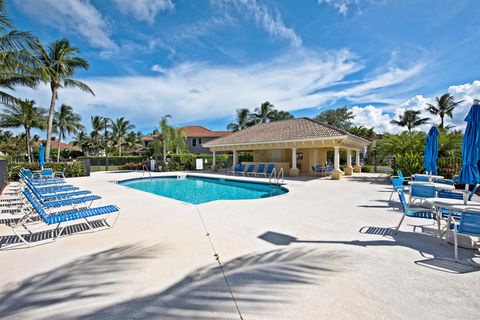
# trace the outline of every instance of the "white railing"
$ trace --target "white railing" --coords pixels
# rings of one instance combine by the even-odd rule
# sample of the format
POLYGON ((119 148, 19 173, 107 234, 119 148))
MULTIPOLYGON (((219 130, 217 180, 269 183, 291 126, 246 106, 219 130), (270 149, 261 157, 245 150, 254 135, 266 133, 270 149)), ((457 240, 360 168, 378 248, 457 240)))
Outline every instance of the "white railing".
POLYGON ((284 181, 284 171, 281 167, 277 174, 277 172, 276 168, 273 168, 272 172, 270 173, 269 180, 269 184, 273 183, 272 182, 272 179, 276 184, 280 183, 280 177, 281 179, 281 183, 285 182, 284 181))
POLYGON ((276 177, 276 182, 279 183, 279 179, 281 176, 281 183, 285 182, 284 181, 284 172, 283 168, 280 168, 278 175, 276 177))
POLYGON ((272 179, 275 179, 276 177, 276 168, 273 168, 272 172, 270 173, 269 180, 269 184, 271 184, 272 179))
POLYGON ((143 165, 142 170, 142 177, 145 176, 145 172, 147 172, 149 175, 151 180, 152 178, 151 173, 147 166, 145 165, 143 165))

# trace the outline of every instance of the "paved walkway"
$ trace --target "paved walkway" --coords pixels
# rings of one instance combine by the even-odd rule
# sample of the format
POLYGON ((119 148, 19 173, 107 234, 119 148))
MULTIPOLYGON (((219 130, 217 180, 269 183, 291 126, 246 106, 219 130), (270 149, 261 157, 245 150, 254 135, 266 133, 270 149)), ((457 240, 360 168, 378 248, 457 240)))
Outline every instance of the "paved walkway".
MULTIPOLYGON (((339 181, 316 179, 305 181, 286 181, 290 192, 282 196, 258 200, 234 201, 219 201, 195 206, 117 185, 112 181, 141 176, 141 173, 95 173, 90 177, 69 179, 71 183, 103 196, 103 204, 115 203, 123 210, 114 229, 94 233, 71 235, 52 243, 32 248, 9 250, 5 242, 11 232, 6 225, 0 223, 0 319, 67 319, 240 319, 239 313, 246 319, 478 319, 480 310, 480 270, 451 262, 453 247, 428 234, 433 225, 429 221, 407 220, 398 235, 393 235, 390 229, 398 223, 401 213, 388 205, 389 189, 377 175, 363 174, 339 181), (217 260, 217 256, 228 281, 228 286, 217 260), (421 226, 413 232, 413 224, 421 226)), ((460 250, 461 257, 480 263, 478 251, 460 250)))

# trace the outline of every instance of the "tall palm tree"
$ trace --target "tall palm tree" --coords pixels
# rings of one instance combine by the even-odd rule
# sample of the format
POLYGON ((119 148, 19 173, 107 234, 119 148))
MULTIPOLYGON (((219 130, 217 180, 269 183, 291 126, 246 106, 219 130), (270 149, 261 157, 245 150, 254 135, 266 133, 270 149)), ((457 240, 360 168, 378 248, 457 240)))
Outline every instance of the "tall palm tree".
POLYGON ((439 127, 440 129, 444 129, 444 117, 447 116, 453 119, 453 111, 458 105, 464 101, 464 100, 459 101, 455 101, 454 97, 447 92, 440 97, 436 97, 436 101, 435 105, 433 104, 427 103, 427 109, 432 115, 439 116, 441 120, 439 127))
POLYGON ((162 150, 163 163, 165 164, 167 159, 167 150, 168 146, 167 146, 170 142, 172 140, 171 135, 173 132, 172 128, 168 123, 168 119, 171 118, 171 115, 166 115, 161 118, 161 119, 159 123, 160 133, 163 152, 162 150))
POLYGON ((81 123, 81 116, 73 112, 73 109, 70 105, 62 104, 59 111, 55 112, 53 124, 54 128, 58 131, 58 141, 57 158, 57 162, 60 162, 61 144, 62 139, 71 134, 76 134, 80 130, 85 129, 81 123))
POLYGON ((49 157, 49 153, 51 146, 51 139, 55 107, 59 89, 63 87, 77 88, 83 91, 94 95, 94 93, 88 85, 78 80, 73 79, 76 69, 82 69, 87 70, 89 66, 88 62, 84 59, 77 55, 80 49, 71 46, 67 39, 54 41, 47 49, 41 47, 38 55, 38 59, 40 64, 37 71, 42 81, 50 85, 51 93, 51 101, 49 111, 46 148, 46 156, 49 157))
MULTIPOLYGON (((5 0, 0 0, 0 88, 4 88, 12 90, 17 86, 35 87, 38 83, 38 78, 33 74, 36 61, 35 56, 33 52, 37 50, 39 46, 39 42, 37 38, 29 33, 15 30, 15 29, 7 15, 5 0)), ((11 105, 18 101, 15 97, 0 89, 0 103, 11 105)))
POLYGON ((256 124, 257 123, 266 123, 269 119, 270 114, 271 114, 274 109, 274 105, 267 101, 261 104, 261 106, 256 108, 254 116, 256 124))
POLYGON ((227 129, 235 132, 238 131, 242 130, 248 127, 251 116, 250 111, 246 108, 241 108, 236 110, 236 123, 231 123, 227 125, 227 129))
POLYGON ((410 133, 412 129, 419 126, 427 123, 430 119, 428 118, 420 118, 421 111, 417 110, 406 110, 403 115, 399 115, 399 120, 391 120, 390 123, 403 127, 407 127, 407 128, 410 133))
POLYGON ((0 127, 23 127, 25 132, 25 140, 27 152, 27 158, 30 163, 32 160, 32 151, 30 130, 33 128, 44 129, 46 124, 45 118, 46 110, 42 108, 35 106, 35 101, 26 99, 27 100, 18 100, 14 105, 6 105, 3 111, 0 115, 0 127))
POLYGON ((127 134, 125 138, 125 142, 126 150, 130 153, 134 153, 135 149, 142 146, 142 135, 141 131, 136 132, 132 131, 127 134))
POLYGON ((108 122, 104 117, 96 115, 97 116, 91 116, 91 123, 93 131, 92 131, 91 135, 95 145, 94 146, 95 153, 98 154, 101 147, 103 145, 101 141, 102 139, 102 133, 105 129, 106 120, 108 122))
POLYGON ((75 146, 77 146, 81 148, 83 153, 87 155, 88 155, 93 148, 93 142, 92 140, 87 133, 83 130, 77 132, 72 143, 75 146))
POLYGON ((119 118, 117 118, 114 122, 112 119, 111 123, 112 133, 112 137, 116 142, 118 149, 118 153, 120 157, 122 154, 122 145, 124 142, 126 134, 127 135, 129 131, 135 128, 136 127, 123 117, 119 118))

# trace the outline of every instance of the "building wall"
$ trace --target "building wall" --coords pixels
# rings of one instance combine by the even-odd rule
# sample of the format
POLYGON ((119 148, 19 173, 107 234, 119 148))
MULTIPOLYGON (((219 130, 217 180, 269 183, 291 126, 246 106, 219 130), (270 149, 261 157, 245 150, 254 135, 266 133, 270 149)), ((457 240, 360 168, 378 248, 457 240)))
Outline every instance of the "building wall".
POLYGON ((205 147, 203 147, 203 144, 214 139, 216 139, 216 137, 212 138, 213 137, 197 137, 193 138, 188 136, 187 141, 187 145, 188 149, 191 153, 200 154, 210 154, 212 153, 209 148, 205 147))

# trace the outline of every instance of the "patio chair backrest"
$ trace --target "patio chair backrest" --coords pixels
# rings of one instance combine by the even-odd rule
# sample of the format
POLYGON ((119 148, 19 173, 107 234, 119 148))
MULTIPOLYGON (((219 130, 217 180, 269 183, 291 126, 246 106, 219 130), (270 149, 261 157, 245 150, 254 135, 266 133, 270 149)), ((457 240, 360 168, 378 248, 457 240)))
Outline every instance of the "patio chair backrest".
POLYGON ((239 164, 239 167, 237 171, 242 172, 243 172, 245 168, 245 164, 239 164))
POLYGON ((249 173, 254 171, 255 165, 256 164, 250 164, 248 167, 246 172, 249 173))
POLYGON ((46 168, 42 170, 41 169, 41 173, 42 177, 48 176, 49 177, 53 177, 54 175, 54 173, 52 169, 50 168, 46 168))
POLYGON ((243 171, 241 169, 242 165, 243 164, 239 163, 235 166, 235 171, 243 171))
POLYGON ((433 182, 436 183, 444 184, 449 185, 454 185, 454 184, 453 180, 445 179, 433 179, 433 182))
POLYGON ((272 173, 274 168, 275 168, 275 165, 273 163, 269 163, 271 164, 268 164, 267 168, 267 172, 265 173, 270 174, 272 173))
POLYGON ((404 179, 403 172, 400 170, 397 171, 397 176, 403 179, 404 179))
POLYGON ((476 185, 475 186, 470 193, 468 199, 468 201, 471 201, 473 197, 474 193, 475 195, 479 187, 479 184, 478 184, 476 185))
POLYGON ((23 192, 24 195, 27 200, 28 200, 35 210, 44 221, 48 224, 48 216, 43 209, 39 202, 37 202, 32 193, 28 189, 24 189, 23 192))
POLYGON ((462 233, 466 233, 480 236, 480 211, 464 211, 461 215, 460 222, 458 227, 458 231, 462 233))
POLYGON ((447 190, 439 190, 437 196, 440 198, 446 198, 463 200, 463 193, 447 190))
POLYGON ((430 181, 428 176, 420 175, 415 175, 413 176, 415 181, 424 182, 428 182, 430 181))
POLYGON ((265 170, 265 164, 263 163, 261 163, 258 165, 257 172, 259 172, 263 173, 265 170))
POLYGON ((410 193, 412 197, 431 198, 437 197, 436 196, 436 190, 435 186, 427 184, 412 184, 411 186, 410 193))
POLYGON ((394 188, 394 189, 403 188, 403 178, 399 177, 397 177, 393 176, 392 178, 391 176, 391 182, 394 188))
POLYGON ((406 213, 408 209, 408 205, 405 196, 404 191, 403 189, 399 189, 397 190, 399 197, 399 198, 403 212, 405 212, 406 213))
POLYGON ((454 175, 452 178, 453 183, 455 184, 459 182, 459 176, 458 175, 454 175))

